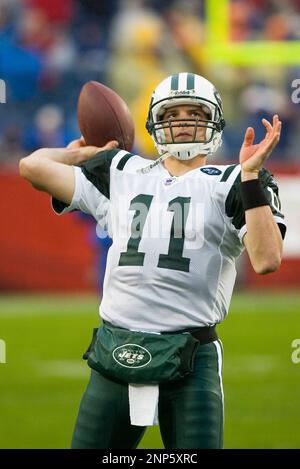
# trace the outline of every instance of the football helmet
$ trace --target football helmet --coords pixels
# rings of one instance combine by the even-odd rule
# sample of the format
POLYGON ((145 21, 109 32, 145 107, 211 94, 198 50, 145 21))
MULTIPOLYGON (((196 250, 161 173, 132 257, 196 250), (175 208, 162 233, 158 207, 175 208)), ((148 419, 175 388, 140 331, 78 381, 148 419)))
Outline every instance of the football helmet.
POLYGON ((192 73, 180 73, 168 77, 161 82, 153 92, 150 104, 146 127, 153 140, 160 155, 166 154, 174 156, 179 159, 184 160, 190 159, 199 154, 206 155, 215 153, 222 141, 221 137, 225 124, 223 113, 222 102, 219 94, 213 84, 203 77, 192 73), (205 119, 199 116, 184 119, 180 118, 173 118, 164 119, 165 111, 170 107, 184 104, 200 106, 205 114, 205 119), (173 131, 175 127, 193 128, 193 133, 188 141, 176 142, 173 131), (205 135, 199 136, 199 131, 197 136, 197 131, 200 127, 205 128, 205 135), (168 129, 167 133, 164 129, 168 129))

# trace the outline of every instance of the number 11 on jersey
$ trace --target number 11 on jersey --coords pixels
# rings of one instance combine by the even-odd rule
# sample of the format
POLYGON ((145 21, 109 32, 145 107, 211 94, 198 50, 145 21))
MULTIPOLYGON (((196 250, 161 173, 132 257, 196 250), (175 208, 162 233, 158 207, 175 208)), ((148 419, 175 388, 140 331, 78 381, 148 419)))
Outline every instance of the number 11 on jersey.
MULTIPOLYGON (((177 197, 169 202, 167 210, 173 213, 172 225, 171 225, 169 246, 167 254, 160 254, 157 267, 189 272, 190 258, 183 257, 183 253, 185 238, 185 228, 190 206, 191 197, 177 197)), ((140 194, 131 200, 129 210, 135 211, 131 226, 131 235, 128 241, 126 252, 122 252, 119 261, 119 266, 142 266, 144 262, 145 253, 138 251, 139 246, 142 238, 144 226, 154 197, 150 195, 140 194)))

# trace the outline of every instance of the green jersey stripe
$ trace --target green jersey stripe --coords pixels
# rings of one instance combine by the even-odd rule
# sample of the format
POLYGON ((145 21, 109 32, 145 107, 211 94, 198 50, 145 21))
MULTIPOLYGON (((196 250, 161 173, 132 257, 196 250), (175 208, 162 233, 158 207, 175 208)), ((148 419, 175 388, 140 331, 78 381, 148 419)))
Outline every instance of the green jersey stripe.
POLYGON ((227 181, 227 180, 237 165, 235 164, 236 165, 232 165, 227 168, 224 172, 222 178, 221 177, 220 182, 222 182, 227 181))
POLYGON ((123 170, 127 162, 133 155, 131 153, 127 153, 129 154, 124 155, 120 160, 118 163, 116 168, 121 171, 123 170))

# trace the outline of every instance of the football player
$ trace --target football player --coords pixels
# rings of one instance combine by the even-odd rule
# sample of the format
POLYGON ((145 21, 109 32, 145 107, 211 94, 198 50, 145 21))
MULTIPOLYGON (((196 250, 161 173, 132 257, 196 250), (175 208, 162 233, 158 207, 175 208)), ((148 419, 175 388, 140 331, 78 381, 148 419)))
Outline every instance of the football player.
POLYGON ((278 187, 273 177, 263 166, 280 139, 281 123, 276 114, 271 122, 264 119, 265 137, 260 143, 254 143, 254 129, 247 128, 238 163, 229 165, 214 165, 213 155, 221 144, 225 123, 220 95, 211 82, 193 73, 179 73, 165 79, 157 87, 152 96, 146 126, 155 143, 159 155, 155 162, 117 148, 118 143, 113 141, 102 148, 87 146, 82 139, 74 142, 67 149, 41 149, 20 161, 20 174, 35 187, 52 195, 54 210, 59 214, 80 210, 93 215, 100 225, 107 228, 113 240, 108 256, 100 313, 104 324, 95 335, 96 339, 87 354, 91 368, 91 377, 81 403, 72 442, 72 448, 136 448, 148 424, 156 423, 156 411, 165 448, 223 448, 222 346, 215 328, 227 315, 236 275, 235 260, 246 249, 255 272, 264 275, 275 271, 280 267, 285 224, 280 205, 278 187), (173 348, 188 336, 196 340, 197 345, 193 353, 183 349, 191 364, 189 371, 173 380, 166 354, 162 352, 160 375, 154 379, 146 378, 153 357, 144 362, 150 336, 158 350, 162 339, 171 337, 173 348), (104 336, 116 344, 106 371, 101 372, 104 336), (123 350, 117 339, 119 332, 128 337, 137 332, 140 343, 127 341, 123 350), (144 394, 134 394, 132 383, 139 383, 144 394), (146 377, 138 382, 133 374, 126 380, 127 371, 146 377), (120 372, 109 373, 118 364, 120 372), (142 411, 141 401, 147 402, 142 411))

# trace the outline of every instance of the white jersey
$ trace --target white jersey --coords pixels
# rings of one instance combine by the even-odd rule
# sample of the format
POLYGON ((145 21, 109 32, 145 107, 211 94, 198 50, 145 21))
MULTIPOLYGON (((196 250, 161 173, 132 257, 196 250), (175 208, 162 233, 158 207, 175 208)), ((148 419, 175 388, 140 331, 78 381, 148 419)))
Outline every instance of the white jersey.
MULTIPOLYGON (((190 171, 180 177, 172 177, 161 163, 145 174, 138 171, 149 164, 149 160, 122 150, 110 150, 99 154, 79 167, 75 167, 75 190, 72 202, 68 207, 54 199, 53 205, 56 212, 63 213, 78 209, 93 215, 101 227, 106 227, 114 241, 109 250, 100 313, 103 319, 117 326, 129 329, 157 332, 179 330, 213 325, 221 322, 227 314, 236 276, 235 260, 244 249, 242 239, 247 230, 239 193, 241 165, 204 166, 190 171)), ((274 216, 284 234, 285 227, 279 201, 277 185, 268 171, 262 170, 260 178, 271 205, 274 216)))

